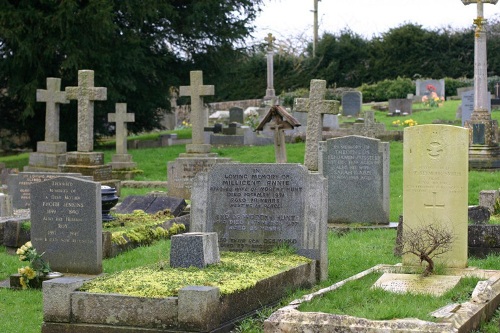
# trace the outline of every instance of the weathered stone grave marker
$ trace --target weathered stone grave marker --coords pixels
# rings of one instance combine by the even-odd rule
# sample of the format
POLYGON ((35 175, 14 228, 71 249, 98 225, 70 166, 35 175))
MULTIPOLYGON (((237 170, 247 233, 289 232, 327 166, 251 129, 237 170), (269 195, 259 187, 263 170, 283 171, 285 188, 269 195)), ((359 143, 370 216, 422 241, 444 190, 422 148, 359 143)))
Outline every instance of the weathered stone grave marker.
POLYGON ((30 154, 29 161, 29 165, 24 168, 25 171, 57 171, 59 165, 64 163, 66 158, 66 151, 67 147, 66 142, 59 142, 60 111, 60 104, 68 104, 69 102, 64 91, 60 91, 61 83, 61 79, 57 78, 46 78, 47 90, 37 89, 36 96, 37 102, 46 102, 45 127, 45 136, 44 141, 37 142, 37 151, 30 154))
POLYGON ((404 99, 389 99, 389 114, 393 115, 396 114, 396 111, 399 110, 399 114, 402 115, 408 115, 412 114, 412 108, 413 104, 411 99, 406 98, 404 99))
POLYGON ((216 164, 210 171, 201 173, 195 178, 192 196, 190 230, 194 232, 217 232, 220 249, 238 251, 268 251, 279 245, 290 245, 297 249, 298 253, 318 261, 318 275, 322 281, 327 278, 327 225, 326 221, 327 207, 327 188, 326 179, 318 173, 310 173, 304 166, 297 164, 216 164))
MULTIPOLYGON (((440 263, 446 267, 455 267, 462 268, 467 266, 468 218, 468 147, 469 129, 447 125, 421 125, 413 127, 405 128, 404 134, 403 163, 404 167, 403 192, 403 206, 404 226, 415 230, 432 224, 450 231, 454 238, 450 251, 436 258, 436 263, 440 263)), ((418 265, 420 260, 414 255, 407 254, 403 256, 403 265, 418 265)))
MULTIPOLYGON (((115 122, 116 154, 112 155, 112 160, 111 164, 112 170, 120 170, 124 171, 134 169, 136 168, 136 163, 132 161, 132 155, 128 154, 127 149, 127 122, 135 122, 135 113, 127 113, 127 103, 116 103, 116 113, 108 113, 108 122, 115 122)), ((132 178, 131 176, 126 178, 128 179, 132 178)))
POLYGON ((355 123, 353 126, 355 133, 362 136, 375 138, 379 135, 383 134, 386 131, 385 124, 381 123, 377 123, 375 120, 374 111, 365 111, 364 122, 362 123, 355 123))
POLYGON ((345 92, 342 96, 342 115, 345 116, 354 116, 352 117, 358 116, 362 109, 362 93, 358 91, 347 91, 349 92, 345 92))
POLYGON ((204 268, 208 265, 220 262, 217 233, 213 232, 204 233, 198 232, 191 232, 172 236, 171 241, 170 266, 176 268, 178 267, 187 268, 191 267, 204 268))
POLYGON ((96 182, 70 177, 60 177, 31 185, 31 237, 33 245, 39 253, 45 253, 44 258, 50 265, 53 270, 65 273, 102 274, 102 242, 101 185, 96 182))
POLYGON ((295 105, 294 110, 297 112, 307 112, 306 146, 305 159, 304 163, 309 171, 318 171, 318 144, 322 139, 322 120, 323 114, 339 114, 339 102, 332 100, 324 100, 326 91, 326 81, 322 80, 311 80, 310 89, 310 98, 297 98, 294 102, 295 105))
POLYGON ((390 157, 389 144, 380 140, 358 136, 347 136, 345 137, 329 139, 320 143, 320 171, 328 180, 328 223, 356 223, 389 224, 389 165, 390 157))

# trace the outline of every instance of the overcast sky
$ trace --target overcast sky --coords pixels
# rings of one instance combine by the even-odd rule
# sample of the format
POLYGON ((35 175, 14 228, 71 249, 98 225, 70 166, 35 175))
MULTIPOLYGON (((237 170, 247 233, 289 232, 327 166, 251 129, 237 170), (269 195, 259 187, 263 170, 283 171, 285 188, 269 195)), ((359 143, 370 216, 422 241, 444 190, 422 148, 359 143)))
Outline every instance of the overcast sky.
MULTIPOLYGON (((465 6, 461 0, 319 0, 318 7, 319 37, 325 32, 338 33, 343 29, 347 28, 369 39, 406 23, 420 24, 426 29, 435 29, 450 26, 454 28, 462 28, 471 27, 473 20, 477 15, 477 4, 472 4, 465 6)), ((270 32, 277 38, 296 36, 307 32, 312 40, 313 14, 313 0, 264 0, 263 12, 258 16, 255 22, 257 28, 254 34, 256 40, 262 39, 270 32)), ((494 5, 484 3, 484 15, 486 19, 500 16, 500 3, 494 5)))

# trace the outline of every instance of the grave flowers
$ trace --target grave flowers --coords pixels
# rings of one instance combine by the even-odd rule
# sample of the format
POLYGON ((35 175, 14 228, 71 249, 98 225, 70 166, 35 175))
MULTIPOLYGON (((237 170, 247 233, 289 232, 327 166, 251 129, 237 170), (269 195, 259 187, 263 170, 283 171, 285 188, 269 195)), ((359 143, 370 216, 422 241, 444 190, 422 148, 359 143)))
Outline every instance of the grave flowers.
POLYGON ((23 289, 26 289, 30 287, 30 280, 36 279, 37 281, 51 272, 50 266, 42 257, 44 253, 40 254, 39 255, 35 248, 32 245, 31 240, 18 249, 16 253, 19 257, 19 261, 26 261, 30 264, 17 270, 20 275, 20 283, 23 289))
POLYGON ((426 85, 427 90, 427 94, 422 97, 422 103, 426 106, 433 108, 435 108, 443 105, 444 101, 444 97, 442 95, 441 97, 437 95, 436 88, 434 85, 430 84, 426 85))

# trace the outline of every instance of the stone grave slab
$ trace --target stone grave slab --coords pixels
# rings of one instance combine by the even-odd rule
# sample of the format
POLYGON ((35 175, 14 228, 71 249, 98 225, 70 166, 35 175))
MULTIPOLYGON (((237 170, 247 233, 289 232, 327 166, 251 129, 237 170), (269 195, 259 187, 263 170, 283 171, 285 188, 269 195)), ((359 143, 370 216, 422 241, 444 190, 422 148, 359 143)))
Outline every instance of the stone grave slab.
POLYGON ((390 159, 389 144, 380 140, 358 136, 345 136, 347 137, 334 138, 320 143, 320 171, 328 180, 328 223, 354 223, 389 224, 389 164, 390 159))
POLYGON ((342 115, 347 116, 358 116, 361 111, 362 107, 362 93, 358 91, 352 91, 348 92, 345 92, 342 97, 342 115))
POLYGON ((166 209, 170 209, 172 216, 178 216, 182 212, 187 205, 186 201, 184 199, 180 198, 165 196, 147 195, 145 196, 130 196, 126 197, 120 205, 116 207, 115 211, 120 214, 128 214, 133 213, 134 210, 142 210, 149 214, 153 214, 166 209))
POLYGON ((63 176, 67 176, 90 180, 93 178, 89 176, 83 176, 79 173, 68 173, 46 172, 21 172, 17 174, 9 174, 7 182, 8 188, 8 192, 12 197, 12 204, 14 209, 24 209, 30 207, 31 193, 30 188, 32 184, 63 176))
POLYGON ((102 226, 101 187, 100 183, 73 177, 59 177, 31 185, 31 238, 33 245, 39 253, 45 252, 44 258, 50 265, 53 270, 65 273, 98 274, 102 273, 102 226))
POLYGON ((403 293, 429 294, 436 296, 441 296, 456 286, 462 277, 458 276, 432 275, 427 277, 423 277, 420 275, 410 274, 406 274, 384 273, 375 283, 371 288, 380 288, 389 292, 405 294, 403 293))
POLYGON ((303 165, 295 164, 233 164, 217 164, 210 171, 198 174, 195 180, 191 200, 191 218, 190 231, 195 232, 217 232, 220 250, 245 251, 268 251, 277 246, 286 244, 295 247, 300 254, 318 261, 320 279, 326 279, 327 275, 326 231, 327 195, 326 179, 320 174, 309 172, 303 165))
MULTIPOLYGON (((435 258, 435 263, 449 267, 462 268, 467 266, 468 218, 468 166, 469 129, 448 125, 420 125, 418 126, 405 128, 404 133, 403 158, 403 205, 404 227, 410 228, 415 231, 432 224, 448 231, 453 235, 451 250, 435 258)), ((419 265, 419 259, 414 255, 407 254, 403 256, 403 265, 419 265)))

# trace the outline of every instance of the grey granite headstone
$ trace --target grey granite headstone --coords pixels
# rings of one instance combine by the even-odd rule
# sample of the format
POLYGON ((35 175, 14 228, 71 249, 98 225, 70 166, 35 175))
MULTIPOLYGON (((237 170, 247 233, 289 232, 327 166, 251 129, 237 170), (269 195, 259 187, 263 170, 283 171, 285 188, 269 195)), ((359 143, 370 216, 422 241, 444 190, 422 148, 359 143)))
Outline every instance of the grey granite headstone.
POLYGON ((362 107, 362 93, 357 91, 348 91, 350 92, 345 92, 342 97, 342 115, 347 116, 358 116, 361 111, 362 107))
POLYGON ((394 114, 396 110, 399 110, 402 115, 404 113, 408 114, 412 114, 412 109, 413 101, 410 99, 389 99, 389 113, 394 114))
POLYGON ((267 251, 281 245, 290 245, 297 249, 299 254, 318 260, 319 277, 324 280, 327 276, 326 214, 328 194, 326 180, 321 174, 309 172, 303 165, 295 164, 217 164, 209 171, 198 174, 195 179, 191 199, 191 232, 217 232, 220 249, 236 251, 267 251))
MULTIPOLYGON (((474 110, 474 90, 468 90, 463 92, 462 91, 461 97, 462 95, 461 101, 462 99, 461 108, 461 122, 462 126, 464 126, 466 121, 470 120, 472 114, 474 110)), ((491 99, 488 99, 488 103, 487 107, 489 112, 491 113, 491 99)))
POLYGON ((8 192, 12 197, 12 204, 14 209, 24 209, 30 207, 30 188, 32 184, 63 176, 68 176, 90 180, 92 180, 92 176, 83 176, 78 173, 66 173, 44 172, 21 172, 17 174, 10 174, 7 180, 8 188, 8 192))
POLYGON ((101 187, 100 183, 73 177, 60 177, 31 185, 31 237, 33 245, 39 253, 44 253, 44 259, 48 261, 53 270, 65 273, 98 274, 102 273, 102 222, 101 187))
POLYGON ((430 80, 416 80, 416 96, 423 96, 429 94, 428 85, 432 85, 435 87, 437 95, 440 97, 445 97, 445 81, 444 79, 436 80, 428 79, 430 80))
POLYGON ((347 137, 336 138, 321 142, 320 149, 320 171, 328 180, 328 223, 354 223, 385 224, 389 223, 389 144, 380 140, 358 136, 345 136, 347 137))
POLYGON ((325 128, 329 130, 338 129, 340 128, 339 125, 338 115, 326 114, 323 117, 323 126, 324 130, 325 128))
POLYGON ((244 122, 244 110, 241 108, 237 107, 233 107, 229 109, 229 122, 231 123, 235 122, 241 124, 245 123, 244 122))
POLYGON ((213 232, 204 233, 198 232, 191 232, 172 236, 171 241, 170 262, 170 266, 175 268, 178 267, 187 268, 192 267, 203 268, 210 264, 212 264, 220 262, 217 233, 213 232))

